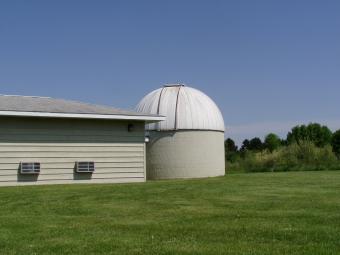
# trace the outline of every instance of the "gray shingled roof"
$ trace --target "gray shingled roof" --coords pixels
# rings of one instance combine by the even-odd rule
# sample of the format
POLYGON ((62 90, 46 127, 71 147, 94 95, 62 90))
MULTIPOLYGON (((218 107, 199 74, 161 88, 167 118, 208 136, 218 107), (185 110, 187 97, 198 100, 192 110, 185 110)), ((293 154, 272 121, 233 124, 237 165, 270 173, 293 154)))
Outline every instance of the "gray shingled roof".
POLYGON ((72 114, 84 114, 107 115, 115 115, 138 116, 158 116, 156 115, 152 115, 140 113, 133 111, 124 110, 111 107, 91 104, 74 101, 60 99, 56 99, 47 97, 21 96, 0 95, 0 111, 26 112, 49 113, 72 114))

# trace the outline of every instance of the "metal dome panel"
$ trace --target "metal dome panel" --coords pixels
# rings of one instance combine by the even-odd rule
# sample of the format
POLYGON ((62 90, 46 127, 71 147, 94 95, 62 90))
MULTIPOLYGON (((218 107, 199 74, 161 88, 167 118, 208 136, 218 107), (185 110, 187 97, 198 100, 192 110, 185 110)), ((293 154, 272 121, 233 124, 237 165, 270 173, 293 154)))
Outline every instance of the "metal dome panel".
POLYGON ((158 123, 150 124, 146 126, 146 130, 157 130, 161 131, 178 130, 207 130, 224 131, 225 130, 223 117, 218 107, 207 95, 196 89, 181 85, 167 85, 162 88, 153 91, 144 97, 136 107, 136 111, 144 113, 161 115, 166 116, 166 120, 158 123))

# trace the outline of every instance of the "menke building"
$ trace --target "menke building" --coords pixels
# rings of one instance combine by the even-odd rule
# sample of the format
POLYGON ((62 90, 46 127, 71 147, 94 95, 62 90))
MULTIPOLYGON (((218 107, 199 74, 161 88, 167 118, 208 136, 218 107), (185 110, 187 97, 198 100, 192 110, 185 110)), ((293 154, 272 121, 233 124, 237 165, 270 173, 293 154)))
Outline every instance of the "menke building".
POLYGON ((41 97, 12 96, 0 95, 0 186, 31 184, 90 183, 144 182, 146 177, 145 124, 165 120, 162 116, 140 113, 101 106, 71 101, 41 97))

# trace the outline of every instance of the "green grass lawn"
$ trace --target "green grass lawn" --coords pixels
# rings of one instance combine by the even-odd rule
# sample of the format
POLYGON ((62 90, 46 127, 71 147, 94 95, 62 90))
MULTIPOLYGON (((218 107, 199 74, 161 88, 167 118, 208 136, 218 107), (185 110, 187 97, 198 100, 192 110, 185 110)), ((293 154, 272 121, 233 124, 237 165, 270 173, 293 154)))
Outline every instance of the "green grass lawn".
POLYGON ((138 184, 33 186, 0 188, 0 254, 121 254, 253 254, 263 255, 288 254, 340 254, 340 171, 313 172, 262 173, 250 174, 230 174, 225 177, 196 180, 157 181, 138 184))

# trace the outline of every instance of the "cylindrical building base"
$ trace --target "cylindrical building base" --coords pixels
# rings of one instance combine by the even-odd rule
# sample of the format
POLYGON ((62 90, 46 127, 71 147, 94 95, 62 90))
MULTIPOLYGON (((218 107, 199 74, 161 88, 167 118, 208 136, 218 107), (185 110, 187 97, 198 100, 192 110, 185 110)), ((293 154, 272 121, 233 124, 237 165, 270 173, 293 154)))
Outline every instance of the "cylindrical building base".
POLYGON ((147 179, 163 179, 186 178, 195 178, 221 176, 225 174, 224 132, 215 131, 180 131, 168 131, 166 132, 150 131, 150 140, 147 146, 147 167, 147 179))

